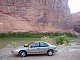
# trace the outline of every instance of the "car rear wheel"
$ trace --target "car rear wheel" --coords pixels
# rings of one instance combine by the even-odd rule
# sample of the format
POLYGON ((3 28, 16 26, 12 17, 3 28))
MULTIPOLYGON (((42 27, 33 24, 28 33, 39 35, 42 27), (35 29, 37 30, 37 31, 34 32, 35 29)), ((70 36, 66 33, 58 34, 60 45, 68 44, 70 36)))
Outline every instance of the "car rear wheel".
POLYGON ((47 53, 48 56, 52 56, 53 54, 53 50, 49 50, 47 53))
POLYGON ((19 54, 20 57, 26 57, 27 56, 27 52, 25 51, 20 51, 19 54))

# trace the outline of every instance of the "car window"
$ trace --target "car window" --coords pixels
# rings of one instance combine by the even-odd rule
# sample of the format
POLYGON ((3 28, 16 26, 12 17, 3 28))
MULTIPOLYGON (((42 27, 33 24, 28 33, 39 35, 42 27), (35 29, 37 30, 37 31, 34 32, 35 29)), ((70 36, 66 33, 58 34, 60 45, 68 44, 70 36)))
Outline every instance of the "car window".
POLYGON ((33 47, 39 47, 39 42, 33 42, 33 44, 32 42, 30 46, 33 47))
POLYGON ((44 42, 40 42, 40 47, 45 47, 50 46, 48 44, 44 42))

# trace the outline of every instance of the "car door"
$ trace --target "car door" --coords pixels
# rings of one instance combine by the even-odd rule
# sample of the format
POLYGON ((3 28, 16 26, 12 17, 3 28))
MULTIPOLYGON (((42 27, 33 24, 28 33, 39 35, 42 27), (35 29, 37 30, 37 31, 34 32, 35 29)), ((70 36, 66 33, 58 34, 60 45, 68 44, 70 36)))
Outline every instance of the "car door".
POLYGON ((38 54, 39 52, 39 42, 34 42, 30 44, 28 48, 28 54, 38 54))
POLYGON ((50 46, 48 44, 44 42, 40 42, 40 48, 39 46, 40 53, 47 53, 48 49, 49 50, 48 46, 50 46))

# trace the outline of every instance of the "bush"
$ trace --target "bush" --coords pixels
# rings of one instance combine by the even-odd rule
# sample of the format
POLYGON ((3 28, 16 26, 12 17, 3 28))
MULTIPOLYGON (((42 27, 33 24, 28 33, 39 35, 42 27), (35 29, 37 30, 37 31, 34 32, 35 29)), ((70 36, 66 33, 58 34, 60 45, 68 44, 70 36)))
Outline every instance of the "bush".
POLYGON ((69 32, 44 32, 46 33, 40 32, 8 32, 6 33, 0 33, 0 38, 40 38, 45 36, 49 36, 51 38, 58 36, 65 35, 69 37, 77 37, 77 35, 73 33, 69 32))
POLYGON ((62 36, 58 36, 54 39, 56 40, 56 44, 59 45, 60 43, 60 45, 64 44, 68 44, 69 43, 68 38, 66 35, 60 35, 62 36))
POLYGON ((74 33, 68 32, 63 32, 63 34, 69 37, 78 37, 78 35, 74 33))
POLYGON ((41 36, 41 40, 52 44, 53 42, 52 43, 53 39, 48 37, 49 36, 45 37, 46 36, 42 37, 41 36))

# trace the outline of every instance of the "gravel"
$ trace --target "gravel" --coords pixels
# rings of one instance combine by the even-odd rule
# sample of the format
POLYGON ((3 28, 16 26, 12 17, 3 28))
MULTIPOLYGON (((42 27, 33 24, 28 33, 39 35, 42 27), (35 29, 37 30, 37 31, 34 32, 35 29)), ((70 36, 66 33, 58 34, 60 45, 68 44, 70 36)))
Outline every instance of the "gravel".
POLYGON ((58 52, 53 55, 54 56, 41 55, 30 55, 26 57, 22 57, 16 56, 11 53, 11 50, 15 49, 13 48, 4 48, 0 49, 0 60, 80 60, 80 46, 78 45, 74 46, 58 46, 58 52))

